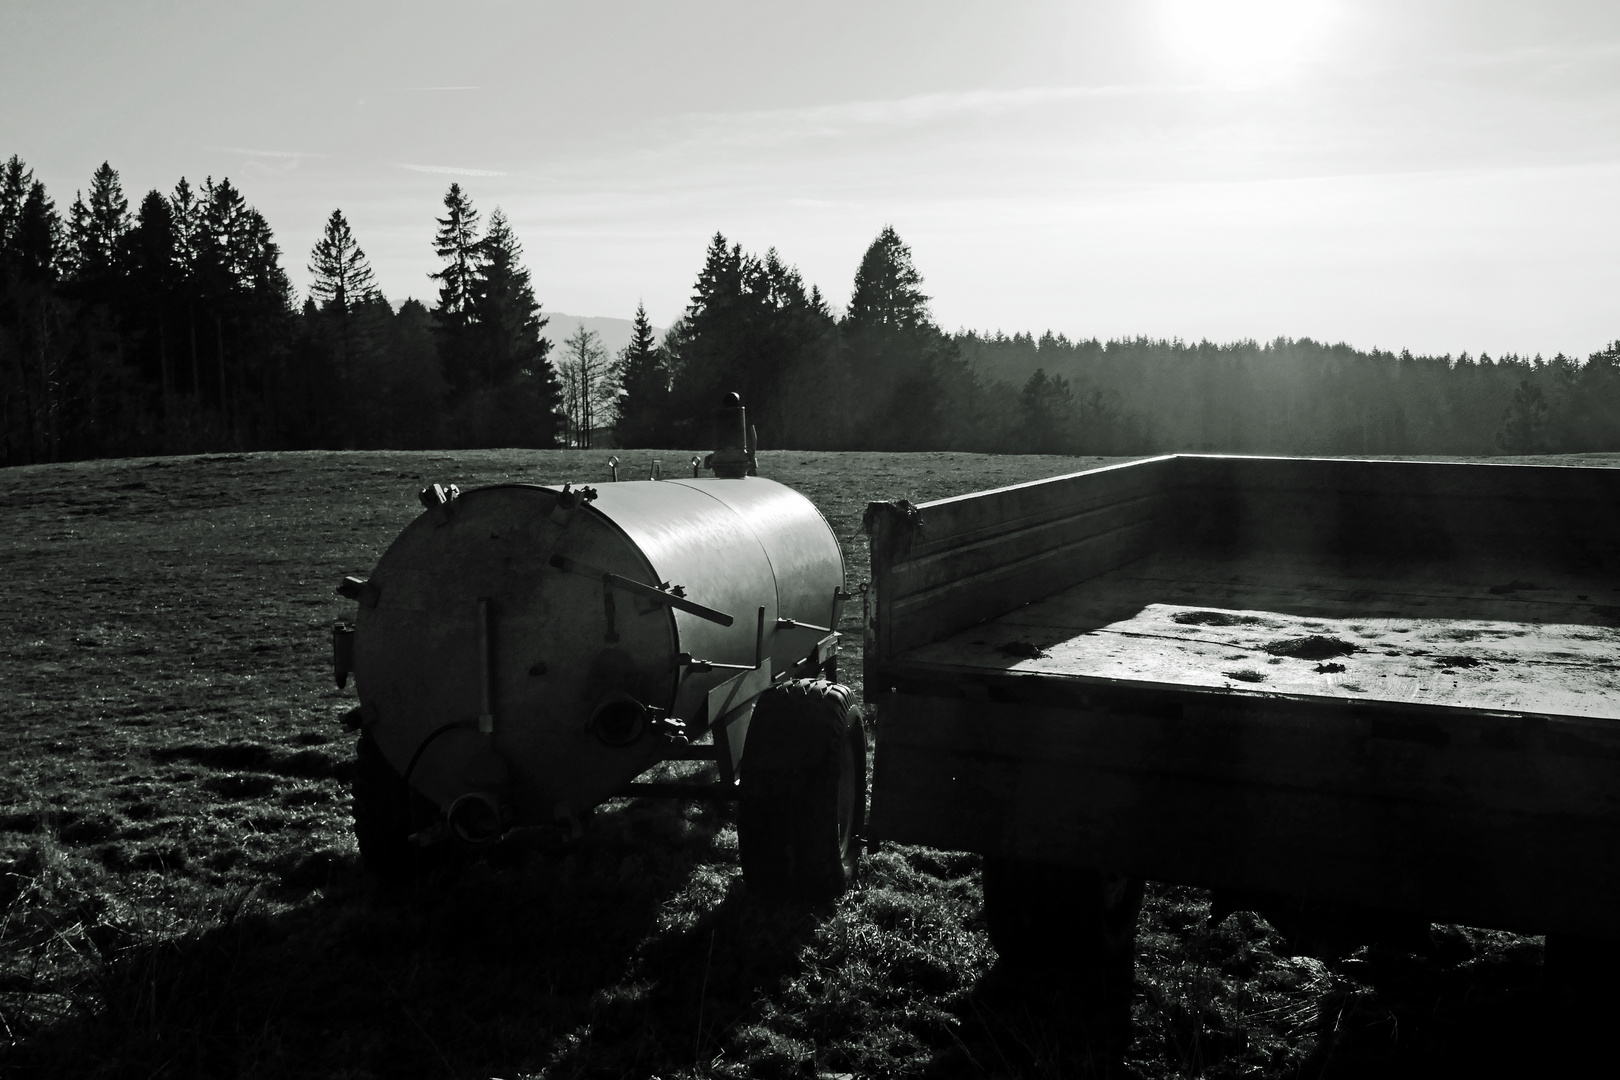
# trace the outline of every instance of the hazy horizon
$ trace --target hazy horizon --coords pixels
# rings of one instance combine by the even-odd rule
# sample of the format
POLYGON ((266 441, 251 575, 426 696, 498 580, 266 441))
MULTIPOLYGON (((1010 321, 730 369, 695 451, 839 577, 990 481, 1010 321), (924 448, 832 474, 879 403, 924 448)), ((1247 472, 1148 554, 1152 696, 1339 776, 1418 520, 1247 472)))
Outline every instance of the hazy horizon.
POLYGON ((273 226, 295 286, 308 289, 307 255, 332 207, 342 207, 389 298, 433 300, 431 234, 446 185, 458 180, 485 215, 499 204, 513 221, 544 309, 626 319, 643 300, 655 325, 668 326, 685 306, 708 239, 717 230, 756 253, 772 247, 840 306, 862 251, 887 222, 911 245, 943 328, 1219 340, 1303 337, 1397 350, 1586 355, 1620 336, 1620 207, 1620 9, 1613 4, 1163 0, 1153 3, 827 5, 785 11, 738 4, 463 5, 451 13, 419 4, 287 4, 264 10, 183 2, 144 8, 75 3, 10 3, 0 154, 22 156, 64 210, 103 159, 118 169, 133 204, 146 189, 229 175, 273 226))

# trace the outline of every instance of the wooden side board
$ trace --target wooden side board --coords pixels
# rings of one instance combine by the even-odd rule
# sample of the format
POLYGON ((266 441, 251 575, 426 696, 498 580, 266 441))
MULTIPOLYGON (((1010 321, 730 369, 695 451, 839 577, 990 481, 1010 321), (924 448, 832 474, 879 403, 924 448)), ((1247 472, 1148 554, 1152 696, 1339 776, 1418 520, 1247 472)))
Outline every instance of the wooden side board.
POLYGON ((1016 608, 1052 591, 1130 561, 1156 542, 1173 476, 1174 458, 1162 458, 1106 468, 910 507, 874 502, 867 516, 876 607, 869 633, 867 657, 890 656, 1016 608))
POLYGON ((1419 912, 1441 920, 1527 931, 1617 936, 1616 899, 1620 890, 1620 725, 1607 721, 1519 715, 1143 687, 1067 686, 1025 678, 954 685, 922 681, 881 697, 870 832, 875 838, 1057 862, 1114 867, 1139 876, 1219 887, 1262 890, 1419 912))
POLYGON ((1183 456, 1176 458, 1175 524, 1166 537, 1180 544, 1211 550, 1277 550, 1333 552, 1421 559, 1446 559, 1480 554, 1517 555, 1539 563, 1620 569, 1620 469, 1426 462, 1183 456))

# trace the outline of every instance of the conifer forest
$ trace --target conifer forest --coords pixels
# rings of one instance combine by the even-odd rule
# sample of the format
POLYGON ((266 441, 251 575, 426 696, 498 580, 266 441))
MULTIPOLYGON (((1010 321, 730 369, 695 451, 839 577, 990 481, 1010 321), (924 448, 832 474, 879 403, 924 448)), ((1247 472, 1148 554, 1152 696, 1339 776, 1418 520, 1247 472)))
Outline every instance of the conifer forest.
POLYGON ((0 167, 0 465, 220 450, 541 447, 706 447, 713 404, 728 390, 742 394, 764 449, 926 450, 1105 455, 1180 451, 1303 454, 1516 454, 1620 450, 1620 341, 1588 357, 1415 355, 1288 338, 1222 344, 1141 338, 1103 341, 942 328, 932 318, 922 274, 896 230, 885 227, 859 259, 842 313, 775 250, 753 255, 717 232, 707 245, 684 314, 661 336, 638 309, 631 343, 611 357, 587 330, 554 343, 518 237, 499 207, 484 214, 458 183, 443 195, 443 214, 422 228, 440 263, 432 305, 383 297, 351 224, 334 208, 306 262, 313 284, 299 297, 270 224, 228 178, 148 192, 134 204, 106 162, 64 211, 17 155, 0 167))

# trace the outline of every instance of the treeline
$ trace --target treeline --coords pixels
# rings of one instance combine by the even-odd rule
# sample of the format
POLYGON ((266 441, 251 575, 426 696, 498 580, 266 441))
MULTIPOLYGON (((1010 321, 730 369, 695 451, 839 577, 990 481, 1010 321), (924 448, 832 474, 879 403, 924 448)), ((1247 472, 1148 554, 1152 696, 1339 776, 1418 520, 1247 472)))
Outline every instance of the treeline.
POLYGON ((224 449, 485 446, 552 446, 558 436, 561 391, 547 356, 550 345, 516 236, 498 208, 481 229, 480 216, 458 186, 451 184, 432 244, 443 261, 435 307, 407 299, 395 309, 378 290, 369 264, 341 211, 334 210, 310 256, 311 294, 299 304, 269 225, 227 178, 194 187, 182 177, 171 192, 149 191, 132 212, 117 172, 104 162, 65 214, 15 155, 0 168, 0 464, 224 449))
POLYGON ((890 227, 868 249, 855 276, 849 309, 840 320, 773 250, 755 258, 715 235, 686 313, 656 350, 643 350, 626 369, 619 431, 627 446, 700 445, 709 409, 724 389, 742 391, 767 447, 1110 454, 1182 450, 1293 454, 1464 454, 1569 452, 1620 449, 1620 341, 1580 363, 1571 357, 1418 356, 1285 339, 1224 345, 1146 339, 1073 342, 1060 335, 945 333, 932 321, 911 252, 890 227))
POLYGON ((1582 452, 1620 449, 1620 340, 1580 362, 1569 356, 1420 356, 1281 338, 1265 344, 1248 341, 1225 345, 1156 340, 1070 341, 1059 335, 965 335, 954 339, 975 369, 1021 385, 1020 408, 1026 436, 1051 449, 1090 452, 1202 451, 1291 454, 1460 454, 1582 452))
POLYGON ((619 446, 705 448, 720 395, 740 392, 766 448, 910 450, 1117 454, 1183 450, 1294 454, 1473 453, 1620 450, 1620 342, 1588 358, 1414 356, 1287 339, 1226 345, 1157 340, 1071 341, 1059 335, 947 333, 935 323, 909 248, 886 227, 862 256, 842 315, 773 250, 757 257, 715 234, 682 317, 659 340, 639 308, 630 344, 613 358, 583 328, 554 351, 516 235, 498 207, 484 222, 465 191, 451 184, 431 244, 441 263, 435 304, 387 301, 343 213, 335 209, 309 257, 310 295, 298 302, 268 223, 227 179, 148 192, 132 212, 116 171, 104 163, 64 214, 15 155, 0 170, 0 464, 225 449, 588 445, 608 431, 619 446))

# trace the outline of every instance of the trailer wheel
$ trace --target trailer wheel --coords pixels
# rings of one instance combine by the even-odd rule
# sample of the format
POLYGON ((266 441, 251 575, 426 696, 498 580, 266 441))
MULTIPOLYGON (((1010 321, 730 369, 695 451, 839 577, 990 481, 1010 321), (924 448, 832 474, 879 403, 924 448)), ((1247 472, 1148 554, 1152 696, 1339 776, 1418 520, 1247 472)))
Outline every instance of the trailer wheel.
POLYGON ((358 740, 352 804, 355 833, 363 863, 368 871, 390 883, 406 882, 429 868, 427 853, 409 840, 410 835, 436 821, 437 811, 427 799, 413 791, 387 761, 371 736, 363 733, 358 740))
POLYGON ((797 680, 771 688, 759 698, 749 725, 741 766, 737 829, 743 877, 751 893, 822 903, 842 893, 854 879, 861 848, 866 806, 866 738, 862 715, 848 687, 820 680, 797 680))
POLYGON ((990 939, 1002 959, 1011 967, 1029 970, 1056 969, 1072 976, 1109 999, 1128 998, 1134 979, 1134 944, 1137 919, 1143 899, 1143 880, 1109 872, 999 857, 985 857, 983 867, 984 914, 990 939))

